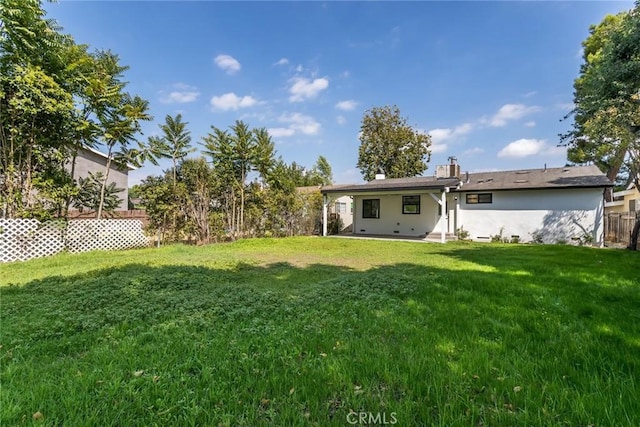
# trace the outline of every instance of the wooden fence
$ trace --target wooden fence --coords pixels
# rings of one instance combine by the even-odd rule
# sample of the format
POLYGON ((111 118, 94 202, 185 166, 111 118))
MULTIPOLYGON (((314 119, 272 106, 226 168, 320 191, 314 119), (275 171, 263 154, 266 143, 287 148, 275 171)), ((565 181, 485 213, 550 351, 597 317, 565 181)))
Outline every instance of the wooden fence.
POLYGON ((635 224, 638 219, 640 219, 640 211, 633 212, 618 212, 605 214, 604 222, 605 232, 605 242, 609 243, 629 245, 631 240, 631 235, 635 224))

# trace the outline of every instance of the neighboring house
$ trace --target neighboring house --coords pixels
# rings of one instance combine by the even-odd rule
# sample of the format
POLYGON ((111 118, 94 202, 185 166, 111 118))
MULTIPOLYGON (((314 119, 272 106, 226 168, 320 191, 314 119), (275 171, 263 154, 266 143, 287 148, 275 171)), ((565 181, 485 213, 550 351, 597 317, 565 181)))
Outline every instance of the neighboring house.
MULTIPOLYGON (((342 222, 342 230, 339 231, 349 230, 353 219, 353 198, 347 195, 341 196, 333 200, 327 207, 327 212, 329 216, 329 219, 334 218, 339 218, 342 222)), ((305 187, 296 187, 297 193, 305 195, 315 193, 319 195, 322 187, 320 186, 305 186, 305 187)), ((305 215, 309 214, 305 211, 305 215)))
POLYGON ((354 204, 353 197, 345 195, 340 197, 339 197, 333 202, 333 206, 330 207, 329 213, 337 216, 342 222, 342 231, 349 230, 353 222, 354 204))
POLYGON ((619 191, 613 193, 613 201, 605 203, 605 213, 612 213, 631 212, 640 211, 640 191, 637 185, 633 183, 631 183, 626 190, 619 191))
POLYGON ((501 233, 504 238, 513 238, 523 242, 535 240, 551 243, 579 239, 591 241, 599 245, 603 242, 604 189, 612 186, 611 181, 594 166, 588 166, 475 173, 460 176, 459 165, 438 166, 438 176, 390 179, 378 175, 374 181, 363 184, 343 186, 326 186, 321 189, 324 196, 324 219, 327 214, 327 207, 336 200, 345 196, 352 196, 354 205, 353 234, 358 235, 383 235, 388 236, 437 237, 442 243, 459 229, 464 229, 472 240, 485 241, 501 233))
MULTIPOLYGON (((90 172, 94 174, 98 172, 105 173, 106 166, 108 158, 106 154, 91 148, 86 147, 79 150, 75 158, 75 166, 70 163, 67 166, 68 171, 73 174, 72 178, 75 179, 88 177, 90 172)), ((121 168, 111 162, 108 180, 110 183, 114 182, 117 188, 124 189, 117 195, 122 201, 117 210, 128 210, 128 174, 130 170, 136 169, 129 165, 125 168, 121 168)))

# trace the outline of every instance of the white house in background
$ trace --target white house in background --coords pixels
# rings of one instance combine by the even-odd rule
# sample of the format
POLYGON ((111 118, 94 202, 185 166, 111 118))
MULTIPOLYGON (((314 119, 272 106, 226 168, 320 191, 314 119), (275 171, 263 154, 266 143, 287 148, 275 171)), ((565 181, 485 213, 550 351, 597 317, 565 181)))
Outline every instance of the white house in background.
POLYGON ((517 238, 523 242, 539 239, 548 243, 588 238, 598 245, 603 243, 604 190, 614 184, 595 166, 584 166, 475 173, 460 175, 460 167, 452 161, 451 165, 437 166, 437 176, 391 179, 380 176, 365 184, 322 187, 323 200, 324 236, 326 232, 327 207, 340 197, 351 196, 354 204, 353 235, 373 235, 435 238, 444 243, 448 234, 453 236, 457 229, 464 229, 472 240, 487 241, 493 236, 501 234, 507 238, 517 238))
POLYGON ((640 191, 635 183, 632 183, 624 190, 612 193, 613 201, 605 203, 605 213, 633 212, 640 211, 640 191))
MULTIPOLYGON (((78 150, 76 157, 70 161, 67 167, 68 171, 72 174, 73 179, 85 178, 89 176, 89 172, 95 174, 98 172, 105 173, 108 156, 101 152, 88 147, 85 147, 78 150)), ((129 165, 125 168, 121 168, 112 162, 110 168, 108 181, 110 183, 114 182, 117 188, 124 189, 117 195, 122 201, 120 205, 116 210, 128 210, 128 174, 130 170, 135 170, 135 167, 129 165)))
MULTIPOLYGON (((335 198, 327 207, 328 219, 339 218, 342 222, 342 228, 341 232, 345 230, 349 230, 353 220, 353 211, 354 207, 352 197, 345 195, 335 198)), ((306 186, 304 187, 297 187, 296 189, 300 194, 319 193, 321 189, 321 186, 306 186)))

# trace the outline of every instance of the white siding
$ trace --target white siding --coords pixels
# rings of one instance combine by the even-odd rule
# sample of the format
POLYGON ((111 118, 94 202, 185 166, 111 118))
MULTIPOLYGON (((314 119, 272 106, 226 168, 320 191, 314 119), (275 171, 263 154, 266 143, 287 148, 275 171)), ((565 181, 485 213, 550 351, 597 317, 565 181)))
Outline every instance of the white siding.
MULTIPOLYGON (((435 229, 440 219, 438 212, 438 204, 429 194, 422 192, 409 192, 405 194, 383 194, 354 196, 354 225, 353 230, 355 234, 374 234, 408 236, 419 236, 434 231, 440 232, 440 228, 435 229), (402 195, 420 195, 420 214, 402 214, 402 199, 402 195), (380 218, 363 218, 363 199, 380 199, 380 218)), ((440 193, 435 193, 436 198, 440 198, 440 193)), ((453 208, 450 203, 449 209, 453 208)))
POLYGON ((547 244, 562 241, 570 242, 573 238, 580 238, 587 234, 592 236, 595 243, 601 244, 603 236, 603 189, 568 189, 509 191, 485 191, 468 193, 492 193, 492 204, 466 204, 466 193, 458 193, 460 207, 457 220, 457 227, 462 227, 469 232, 471 238, 477 240, 499 234, 502 227, 504 237, 519 236, 521 241, 531 241, 534 233, 539 233, 547 244))

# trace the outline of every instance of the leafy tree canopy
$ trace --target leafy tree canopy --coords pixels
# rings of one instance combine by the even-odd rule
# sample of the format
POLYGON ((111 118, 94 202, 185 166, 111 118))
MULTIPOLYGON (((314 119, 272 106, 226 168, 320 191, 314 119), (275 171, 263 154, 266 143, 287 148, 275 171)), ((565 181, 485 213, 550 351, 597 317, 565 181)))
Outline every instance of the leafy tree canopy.
POLYGON ((568 159, 576 163, 594 162, 613 180, 619 177, 620 171, 627 171, 626 182, 637 178, 640 167, 640 1, 635 6, 631 11, 613 16, 608 16, 599 24, 591 27, 589 37, 583 42, 584 60, 578 77, 574 83, 574 123, 571 131, 561 137, 568 148, 568 159))
POLYGON ((410 177, 419 175, 427 169, 430 158, 430 151, 431 141, 430 136, 415 129, 408 125, 406 118, 401 117, 399 108, 395 106, 374 107, 365 112, 361 125, 359 154, 357 165, 366 181, 374 179, 376 173, 382 170, 388 178, 410 177))

